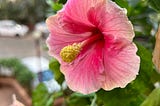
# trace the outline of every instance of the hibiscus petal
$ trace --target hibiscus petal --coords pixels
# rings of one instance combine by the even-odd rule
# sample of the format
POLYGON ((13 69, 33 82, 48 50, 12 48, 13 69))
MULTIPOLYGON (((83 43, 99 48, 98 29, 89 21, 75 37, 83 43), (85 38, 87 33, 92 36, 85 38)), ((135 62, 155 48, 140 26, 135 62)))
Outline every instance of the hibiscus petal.
POLYGON ((95 6, 100 3, 104 3, 108 0, 68 0, 64 8, 65 12, 65 13, 67 16, 71 16, 73 19, 77 20, 81 20, 83 22, 88 22, 85 24, 90 24, 90 21, 89 23, 87 13, 89 9, 95 6))
POLYGON ((126 9, 120 8, 118 5, 111 1, 109 1, 107 5, 106 11, 106 15, 107 19, 102 20, 105 22, 102 23, 102 32, 106 35, 112 35, 116 37, 125 38, 129 40, 130 41, 132 41, 134 36, 135 36, 132 24, 131 23, 128 19, 127 15, 126 14, 126 9), (104 23, 107 23, 105 24, 104 25, 103 27, 103 24, 104 23))
POLYGON ((73 33, 81 33, 91 31, 93 31, 95 27, 92 23, 89 22, 87 14, 89 9, 99 4, 100 3, 105 3, 106 0, 68 0, 66 4, 62 10, 59 12, 64 12, 63 16, 62 14, 63 20, 61 20, 64 24, 65 22, 64 26, 63 26, 66 31, 73 33))
POLYGON ((71 90, 76 91, 84 94, 88 94, 96 91, 100 89, 101 87, 101 83, 104 79, 104 77, 100 74, 103 73, 104 68, 103 67, 102 50, 102 42, 100 42, 100 43, 92 45, 92 47, 88 50, 84 52, 86 53, 82 52, 81 54, 74 62, 69 64, 65 63, 61 64, 61 70, 65 77, 67 84, 71 90))
POLYGON ((112 35, 119 38, 125 38, 129 40, 129 41, 133 41, 132 40, 135 35, 133 29, 133 27, 131 23, 128 19, 126 14, 126 10, 122 8, 121 8, 116 4, 113 2, 109 0, 108 1, 107 3, 103 3, 96 6, 92 8, 88 11, 88 17, 89 21, 98 27, 101 32, 105 35, 112 35))
POLYGON ((60 55, 59 55, 62 48, 70 44, 77 43, 82 41, 87 38, 87 37, 91 35, 91 32, 87 32, 82 34, 74 34, 66 32, 61 26, 61 23, 59 21, 59 15, 56 15, 49 17, 46 22, 50 32, 50 36, 48 38, 46 42, 49 48, 49 54, 59 60, 60 63, 61 61, 60 55))
POLYGON ((118 47, 117 43, 116 45, 115 43, 115 48, 112 48, 112 50, 105 48, 105 53, 106 55, 104 57, 104 64, 105 70, 104 72, 105 76, 105 80, 103 84, 103 89, 108 90, 110 90, 114 88, 119 87, 123 88, 129 83, 136 78, 136 76, 138 73, 140 63, 140 59, 139 58, 136 54, 137 49, 135 45, 131 43, 122 48, 118 47), (116 49, 117 48, 119 49, 116 49))

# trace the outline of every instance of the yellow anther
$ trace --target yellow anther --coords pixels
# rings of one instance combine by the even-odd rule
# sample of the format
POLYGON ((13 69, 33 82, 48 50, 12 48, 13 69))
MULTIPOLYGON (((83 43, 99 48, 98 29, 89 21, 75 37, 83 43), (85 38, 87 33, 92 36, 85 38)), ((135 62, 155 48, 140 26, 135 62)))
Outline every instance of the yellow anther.
POLYGON ((81 44, 78 44, 74 43, 74 44, 66 46, 63 48, 62 49, 60 53, 60 55, 63 61, 66 62, 70 63, 71 62, 77 57, 80 52, 81 48, 81 44))

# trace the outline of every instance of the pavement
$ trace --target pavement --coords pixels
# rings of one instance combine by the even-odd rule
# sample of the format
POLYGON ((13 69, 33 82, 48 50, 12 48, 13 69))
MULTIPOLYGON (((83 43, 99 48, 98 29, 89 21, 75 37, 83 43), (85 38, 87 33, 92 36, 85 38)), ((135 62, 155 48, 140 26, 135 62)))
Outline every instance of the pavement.
MULTIPOLYGON (((35 42, 36 44, 36 40, 31 36, 33 35, 27 35, 27 36, 22 38, 10 37, 1 37, 0 35, 0 58, 13 58, 11 57, 22 58, 32 56, 36 56, 37 54, 36 47, 37 49, 35 42)), ((46 47, 45 40, 46 39, 40 39, 40 45, 41 51, 41 55, 47 58, 49 58, 48 54, 46 50, 44 50, 45 45, 46 47)))

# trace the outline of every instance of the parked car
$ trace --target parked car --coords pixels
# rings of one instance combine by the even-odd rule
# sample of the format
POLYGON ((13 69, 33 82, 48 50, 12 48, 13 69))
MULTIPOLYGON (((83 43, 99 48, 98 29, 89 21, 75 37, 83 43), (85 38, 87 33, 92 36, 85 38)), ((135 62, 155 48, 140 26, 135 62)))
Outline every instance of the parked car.
POLYGON ((22 59, 21 58, 22 63, 28 67, 34 74, 35 72, 35 74, 40 72, 44 70, 48 70, 49 68, 48 64, 49 66, 49 60, 45 59, 47 58, 41 57, 40 58, 36 56, 32 56, 30 57, 26 57, 22 59))
POLYGON ((17 37, 25 36, 27 34, 28 30, 29 30, 27 26, 18 24, 14 21, 12 20, 0 20, 0 36, 8 36, 12 37, 19 36, 17 37))
POLYGON ((41 32, 43 38, 47 38, 49 34, 49 31, 47 27, 45 22, 40 22, 35 25, 35 30, 41 32))

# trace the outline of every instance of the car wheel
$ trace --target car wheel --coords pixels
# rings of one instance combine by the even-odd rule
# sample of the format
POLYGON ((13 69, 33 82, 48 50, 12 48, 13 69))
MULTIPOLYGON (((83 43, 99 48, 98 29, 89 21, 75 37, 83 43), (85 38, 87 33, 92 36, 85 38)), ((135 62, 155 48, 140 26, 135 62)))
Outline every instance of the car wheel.
POLYGON ((16 34, 15 37, 20 37, 20 35, 18 34, 16 34))

